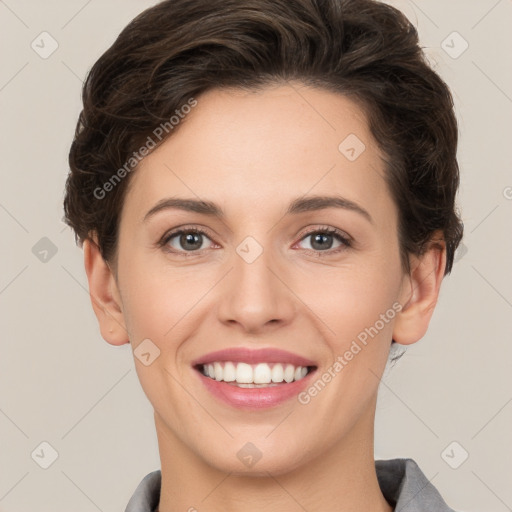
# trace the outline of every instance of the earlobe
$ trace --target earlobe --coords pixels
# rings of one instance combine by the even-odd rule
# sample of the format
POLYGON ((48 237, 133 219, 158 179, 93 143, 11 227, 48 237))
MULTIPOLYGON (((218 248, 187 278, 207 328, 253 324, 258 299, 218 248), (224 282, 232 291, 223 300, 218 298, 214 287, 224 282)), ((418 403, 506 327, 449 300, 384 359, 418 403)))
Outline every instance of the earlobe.
POLYGON ((125 324, 120 296, 115 278, 110 267, 103 258, 95 239, 88 239, 83 242, 84 260, 85 268, 89 285, 89 290, 92 306, 95 314, 98 320, 101 334, 104 340, 113 345, 120 345, 129 343, 129 339, 125 324))
POLYGON ((393 333, 393 339, 400 344, 407 345, 417 342, 425 335, 437 302, 446 264, 446 246, 444 240, 438 236, 432 238, 428 249, 420 256, 412 256, 410 275, 404 277, 401 296, 402 309, 396 318, 393 333))

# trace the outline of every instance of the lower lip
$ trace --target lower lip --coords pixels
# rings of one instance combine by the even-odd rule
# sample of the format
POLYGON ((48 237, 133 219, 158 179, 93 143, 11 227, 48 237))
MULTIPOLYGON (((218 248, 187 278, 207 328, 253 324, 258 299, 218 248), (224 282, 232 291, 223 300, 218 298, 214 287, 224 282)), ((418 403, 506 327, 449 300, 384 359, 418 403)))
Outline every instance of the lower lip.
POLYGON ((255 409, 261 409, 274 407, 298 395, 308 384, 315 370, 310 371, 305 377, 299 380, 288 383, 279 384, 275 386, 255 388, 244 388, 221 381, 218 381, 204 375, 200 371, 195 370, 205 386, 213 395, 229 405, 236 408, 255 409))

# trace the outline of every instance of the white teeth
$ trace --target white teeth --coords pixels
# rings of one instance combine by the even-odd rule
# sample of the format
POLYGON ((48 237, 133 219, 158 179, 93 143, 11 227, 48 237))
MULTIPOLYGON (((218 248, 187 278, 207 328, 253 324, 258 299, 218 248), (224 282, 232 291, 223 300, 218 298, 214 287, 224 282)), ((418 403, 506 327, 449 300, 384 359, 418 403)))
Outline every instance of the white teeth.
POLYGON ((219 381, 223 380, 223 369, 221 364, 217 362, 215 362, 214 365, 214 376, 215 380, 219 381))
POLYGON ((294 380, 295 372, 295 367, 289 364, 285 367, 284 372, 284 380, 288 383, 292 382, 294 380))
POLYGON ((246 384, 253 383, 253 370, 250 364, 243 363, 238 363, 236 370, 236 383, 244 383, 246 384))
POLYGON ((307 368, 303 367, 297 367, 295 370, 294 374, 294 378, 295 380, 299 380, 307 375, 307 368))
POLYGON ((226 382, 232 382, 236 380, 236 369, 235 365, 231 362, 226 362, 224 366, 223 373, 223 380, 226 382))
POLYGON ((291 364, 271 363, 273 364, 262 363, 251 365, 246 363, 220 362, 215 362, 203 365, 203 371, 204 375, 216 380, 232 383, 236 381, 236 386, 249 388, 274 386, 284 382, 289 383, 299 380, 305 377, 308 373, 307 367, 297 366, 291 364))
POLYGON ((256 384, 267 384, 271 382, 271 370, 268 364, 261 363, 256 366, 254 370, 254 374, 253 381, 256 384))
POLYGON ((275 364, 272 369, 271 376, 271 378, 272 382, 277 383, 281 383, 284 379, 284 373, 283 366, 280 364, 275 364))

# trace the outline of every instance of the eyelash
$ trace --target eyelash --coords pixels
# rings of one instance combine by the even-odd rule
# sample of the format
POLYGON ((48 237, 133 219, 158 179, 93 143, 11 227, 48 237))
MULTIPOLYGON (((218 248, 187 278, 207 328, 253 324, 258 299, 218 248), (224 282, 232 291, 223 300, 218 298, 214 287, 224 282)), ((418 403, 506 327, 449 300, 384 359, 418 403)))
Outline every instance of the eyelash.
MULTIPOLYGON (((352 247, 352 240, 340 230, 327 226, 321 226, 321 227, 310 230, 302 234, 299 242, 311 235, 318 234, 323 234, 334 235, 343 245, 335 249, 329 249, 324 251, 320 251, 312 249, 304 249, 309 253, 314 255, 320 257, 336 254, 348 248, 352 247)), ((165 248, 171 239, 178 235, 191 233, 203 235, 210 239, 212 238, 207 231, 199 227, 192 227, 184 229, 182 228, 166 233, 158 243, 160 247, 165 248)), ((166 248, 167 252, 185 257, 193 257, 202 251, 177 251, 176 250, 166 248)))

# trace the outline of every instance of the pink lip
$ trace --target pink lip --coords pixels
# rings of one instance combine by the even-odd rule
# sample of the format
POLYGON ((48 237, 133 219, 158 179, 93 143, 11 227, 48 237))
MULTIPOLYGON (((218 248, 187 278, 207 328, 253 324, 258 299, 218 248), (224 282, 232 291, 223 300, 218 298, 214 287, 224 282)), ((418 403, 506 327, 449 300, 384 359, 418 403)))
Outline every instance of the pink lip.
POLYGON ((236 347, 209 353, 192 362, 192 366, 194 366, 217 362, 229 361, 234 362, 244 362, 249 364, 266 363, 288 363, 297 366, 315 366, 315 362, 287 351, 272 348, 260 349, 251 349, 239 347, 236 347))
POLYGON ((255 388, 244 388, 205 376, 201 371, 201 366, 212 362, 244 362, 249 364, 266 363, 286 363, 304 367, 317 367, 313 361, 284 350, 268 348, 264 349, 252 349, 237 347, 209 353, 195 360, 192 364, 199 378, 208 391, 228 405, 241 409, 261 409, 276 406, 296 396, 311 383, 312 376, 316 373, 314 368, 302 379, 289 383, 282 383, 275 386, 255 388))
POLYGON ((262 409, 276 406, 296 396, 305 388, 310 384, 312 377, 317 372, 313 370, 300 380, 289 383, 281 383, 276 386, 260 388, 243 388, 221 381, 217 381, 204 375, 199 371, 195 372, 205 386, 214 396, 230 406, 240 409, 262 409))

